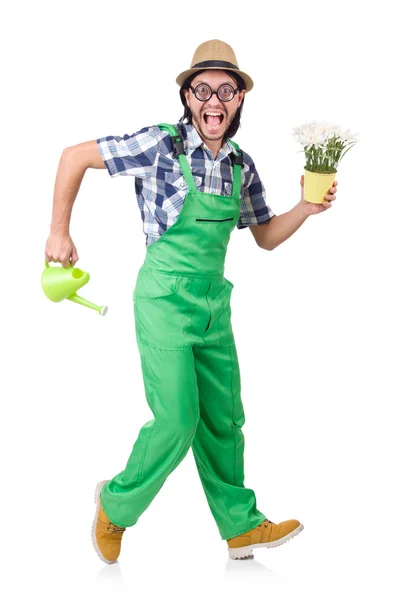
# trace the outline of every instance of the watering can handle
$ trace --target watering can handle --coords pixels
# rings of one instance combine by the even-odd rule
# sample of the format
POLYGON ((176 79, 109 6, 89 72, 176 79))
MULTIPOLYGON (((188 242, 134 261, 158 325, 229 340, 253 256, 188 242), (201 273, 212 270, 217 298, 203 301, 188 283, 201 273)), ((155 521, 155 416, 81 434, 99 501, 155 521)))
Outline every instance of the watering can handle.
MULTIPOLYGON (((45 259, 44 264, 45 262, 45 267, 48 268, 49 268, 49 264, 45 259)), ((62 267, 65 268, 72 268, 74 267, 70 264, 66 267, 62 267)))

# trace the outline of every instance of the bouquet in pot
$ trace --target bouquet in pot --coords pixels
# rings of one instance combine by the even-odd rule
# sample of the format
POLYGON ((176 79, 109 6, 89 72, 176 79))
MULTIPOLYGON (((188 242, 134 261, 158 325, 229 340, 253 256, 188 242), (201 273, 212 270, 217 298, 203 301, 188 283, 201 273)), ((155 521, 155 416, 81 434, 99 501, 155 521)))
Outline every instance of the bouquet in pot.
POLYGON ((325 196, 333 183, 338 166, 342 158, 346 153, 357 141, 357 134, 352 134, 350 130, 343 130, 340 126, 327 122, 312 121, 294 129, 292 134, 299 143, 303 146, 306 159, 304 183, 304 199, 309 202, 322 203, 325 196))

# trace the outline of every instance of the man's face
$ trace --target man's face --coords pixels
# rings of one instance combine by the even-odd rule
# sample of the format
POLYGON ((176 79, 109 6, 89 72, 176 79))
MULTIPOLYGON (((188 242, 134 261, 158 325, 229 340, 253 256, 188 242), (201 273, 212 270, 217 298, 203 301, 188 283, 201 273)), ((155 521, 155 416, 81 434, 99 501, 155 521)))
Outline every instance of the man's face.
MULTIPOLYGON (((225 133, 229 127, 247 91, 243 90, 237 92, 231 101, 225 102, 221 101, 215 93, 209 100, 203 102, 196 98, 193 91, 190 89, 184 91, 186 101, 192 113, 193 124, 204 139, 215 140, 222 139, 225 133), (207 115, 208 112, 215 113, 220 116, 215 116, 207 115)), ((214 92, 223 84, 228 84, 232 85, 233 89, 237 89, 237 83, 228 71, 212 70, 207 70, 194 78, 190 85, 195 88, 199 83, 207 83, 214 92)))

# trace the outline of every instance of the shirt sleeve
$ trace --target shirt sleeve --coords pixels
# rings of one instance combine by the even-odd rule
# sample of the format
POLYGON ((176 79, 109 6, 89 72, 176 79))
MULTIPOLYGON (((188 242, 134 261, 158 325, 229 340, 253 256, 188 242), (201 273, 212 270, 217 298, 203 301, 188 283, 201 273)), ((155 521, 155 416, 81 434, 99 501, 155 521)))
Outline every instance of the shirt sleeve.
POLYGON ((244 186, 242 192, 240 216, 237 223, 237 229, 242 229, 248 227, 248 225, 256 225, 268 222, 275 214, 266 201, 266 191, 251 157, 244 151, 244 186))
POLYGON ((158 146, 162 137, 160 129, 156 126, 146 127, 135 133, 122 136, 108 136, 99 138, 96 140, 100 154, 111 177, 116 177, 122 175, 128 175, 143 178, 153 175, 156 171, 156 160, 159 150, 158 146))

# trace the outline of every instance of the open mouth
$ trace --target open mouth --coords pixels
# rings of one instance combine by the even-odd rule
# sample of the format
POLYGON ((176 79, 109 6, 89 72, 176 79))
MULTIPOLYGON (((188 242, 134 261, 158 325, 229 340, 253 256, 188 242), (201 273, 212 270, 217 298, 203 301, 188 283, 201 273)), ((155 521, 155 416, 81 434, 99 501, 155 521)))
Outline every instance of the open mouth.
POLYGON ((208 130, 212 132, 217 131, 220 127, 224 119, 224 117, 223 113, 218 112, 214 111, 206 111, 203 115, 204 120, 208 130))

